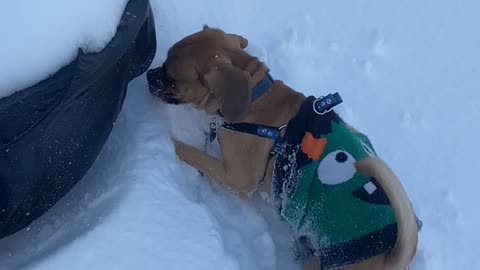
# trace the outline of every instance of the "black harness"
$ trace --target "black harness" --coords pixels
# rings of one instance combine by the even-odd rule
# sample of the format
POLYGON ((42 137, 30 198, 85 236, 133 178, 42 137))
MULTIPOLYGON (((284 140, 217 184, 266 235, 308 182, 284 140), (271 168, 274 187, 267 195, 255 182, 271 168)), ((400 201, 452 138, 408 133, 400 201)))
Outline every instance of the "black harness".
MULTIPOLYGON (((288 124, 280 127, 275 127, 249 123, 242 122, 240 123, 223 123, 222 127, 229 130, 253 135, 264 138, 272 139, 275 143, 271 152, 273 156, 281 146, 280 145, 293 133, 303 135, 306 128, 296 128, 293 130, 290 128, 292 120, 288 124), (282 138, 281 131, 283 128, 287 128, 287 132, 285 138, 282 138)), ((307 98, 297 115, 291 120, 305 118, 313 112, 320 115, 324 115, 331 111, 333 107, 341 103, 342 99, 338 93, 334 93, 323 97, 318 98, 318 99, 312 96, 307 98)), ((253 89, 251 103, 255 102, 259 98, 265 94, 271 87, 274 83, 274 80, 269 73, 266 73, 266 77, 253 89)), ((222 116, 221 112, 217 113, 222 116)))
MULTIPOLYGON (((307 128, 308 121, 313 115, 328 116, 334 107, 342 102, 342 99, 338 93, 334 93, 323 97, 317 98, 311 96, 306 99, 295 117, 290 120, 286 125, 279 127, 275 127, 244 122, 238 123, 223 123, 220 127, 230 130, 253 135, 264 138, 272 139, 274 144, 270 153, 270 158, 275 157, 273 189, 274 202, 277 209, 281 212, 283 199, 293 191, 295 184, 285 181, 288 177, 296 172, 298 161, 292 160, 303 137, 307 128), (286 132, 283 138, 280 131, 286 127, 286 132)), ((273 79, 268 72, 266 78, 261 81, 253 90, 252 97, 252 103, 254 102, 269 90, 274 83, 273 79)), ((210 130, 210 143, 217 135, 212 136, 212 132, 216 132, 215 124, 210 130)), ((266 171, 259 183, 263 183, 266 171)))
MULTIPOLYGON (((286 127, 287 125, 280 127, 274 127, 255 124, 247 123, 224 123, 222 126, 223 128, 239 132, 255 135, 260 137, 267 138, 274 140, 276 143, 282 141, 280 130, 286 127)), ((308 98, 305 103, 309 103, 314 112, 321 115, 325 114, 331 111, 333 107, 341 103, 342 99, 338 93, 334 93, 317 99, 313 97, 308 98)), ((257 84, 257 85, 252 91, 251 103, 253 103, 261 97, 272 87, 275 82, 272 76, 267 72, 265 78, 257 84)), ((219 110, 216 114, 223 116, 219 110)), ((300 110, 300 113, 306 110, 300 110)))
MULTIPOLYGON (((287 126, 278 127, 274 127, 255 124, 247 123, 226 123, 221 126, 231 130, 256 135, 260 137, 270 138, 276 141, 281 139, 280 130, 287 126)), ((320 115, 324 115, 331 111, 333 107, 341 103, 342 99, 338 93, 334 93, 317 99, 312 96, 307 99, 304 104, 307 104, 307 108, 304 108, 299 111, 299 113, 305 113, 310 114, 306 111, 312 111, 320 115)))

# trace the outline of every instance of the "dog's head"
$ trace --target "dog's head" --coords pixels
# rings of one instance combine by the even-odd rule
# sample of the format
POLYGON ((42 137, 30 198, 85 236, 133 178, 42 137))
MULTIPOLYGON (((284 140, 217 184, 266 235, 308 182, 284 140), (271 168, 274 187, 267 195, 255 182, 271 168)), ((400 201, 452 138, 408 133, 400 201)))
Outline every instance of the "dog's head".
POLYGON ((253 85, 257 80, 257 74, 265 76, 267 68, 255 58, 251 56, 243 50, 249 44, 246 39, 238 35, 228 34, 220 30, 205 26, 202 30, 184 38, 172 46, 168 52, 167 58, 162 66, 148 71, 147 76, 151 92, 166 102, 172 104, 190 103, 210 114, 220 111, 228 121, 234 122, 243 119, 246 115, 250 106, 253 85))

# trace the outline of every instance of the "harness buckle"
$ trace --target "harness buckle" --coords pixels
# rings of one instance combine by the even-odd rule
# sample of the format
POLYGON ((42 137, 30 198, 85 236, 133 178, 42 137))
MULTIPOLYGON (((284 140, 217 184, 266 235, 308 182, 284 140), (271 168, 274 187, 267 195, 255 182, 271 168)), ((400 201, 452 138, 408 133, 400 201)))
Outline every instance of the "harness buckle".
POLYGON ((208 143, 212 143, 217 137, 217 132, 218 128, 217 127, 217 123, 214 118, 213 121, 209 123, 209 132, 205 132, 207 136, 206 135, 208 143))
POLYGON ((315 113, 319 115, 324 115, 332 111, 335 106, 343 102, 342 98, 341 97, 337 91, 336 93, 332 94, 328 94, 327 96, 321 97, 320 97, 314 101, 312 106, 315 113))
POLYGON ((217 132, 218 134, 219 123, 218 119, 214 116, 215 117, 212 117, 209 123, 209 127, 208 131, 204 132, 205 137, 204 152, 207 152, 207 145, 211 144, 215 139, 218 139, 217 132))

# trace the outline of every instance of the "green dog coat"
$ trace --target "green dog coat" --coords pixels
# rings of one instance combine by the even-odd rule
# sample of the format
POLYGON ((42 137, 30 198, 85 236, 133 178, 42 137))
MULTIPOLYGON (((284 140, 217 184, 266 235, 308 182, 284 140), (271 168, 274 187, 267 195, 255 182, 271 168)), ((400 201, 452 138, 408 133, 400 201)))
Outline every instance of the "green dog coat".
POLYGON ((299 114, 287 125, 286 140, 277 152, 274 180, 274 193, 280 213, 291 226, 297 238, 306 238, 310 248, 321 260, 322 269, 330 269, 345 266, 391 250, 396 243, 397 227, 394 212, 385 193, 373 177, 361 175, 356 170, 355 163, 361 160, 376 155, 375 151, 368 138, 348 125, 333 111, 320 115, 312 110, 314 98, 310 96, 301 108, 299 114))

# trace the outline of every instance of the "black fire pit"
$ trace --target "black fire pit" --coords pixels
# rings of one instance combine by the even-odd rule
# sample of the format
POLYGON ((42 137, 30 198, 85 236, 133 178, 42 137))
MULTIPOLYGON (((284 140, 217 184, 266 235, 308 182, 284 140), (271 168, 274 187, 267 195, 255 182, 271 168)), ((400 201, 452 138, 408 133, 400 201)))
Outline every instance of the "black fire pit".
POLYGON ((52 76, 33 86, 0 99, 0 238, 10 235, 25 227, 48 210, 70 190, 86 173, 97 157, 108 137, 123 103, 128 83, 134 78, 144 73, 152 61, 156 48, 156 41, 153 16, 148 0, 131 0, 127 5, 114 37, 100 53, 85 54, 80 50, 77 58, 52 76))

